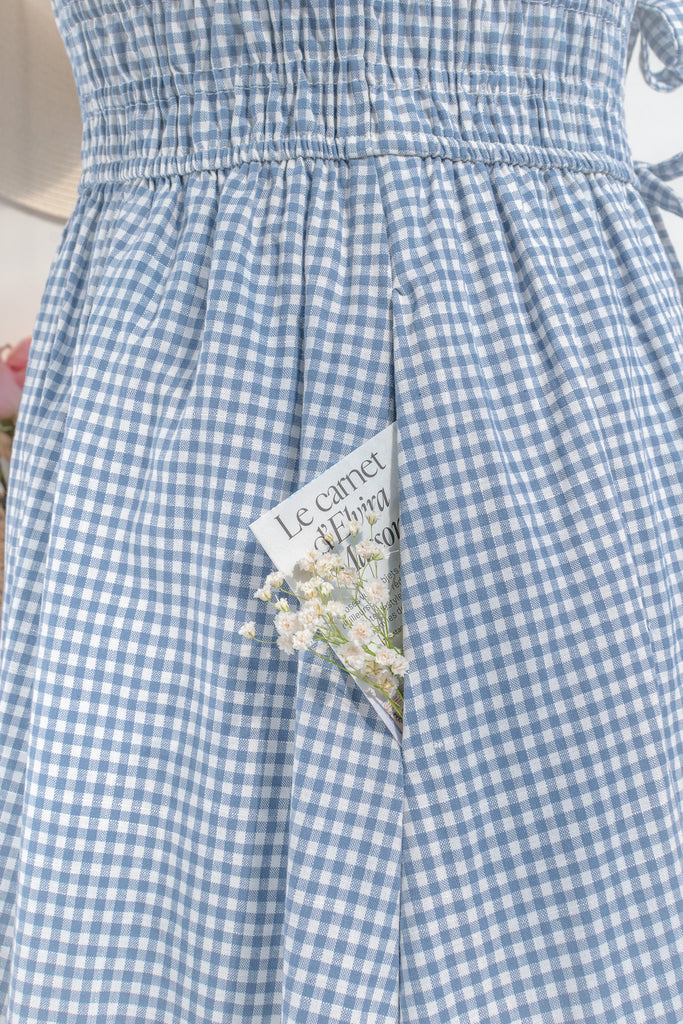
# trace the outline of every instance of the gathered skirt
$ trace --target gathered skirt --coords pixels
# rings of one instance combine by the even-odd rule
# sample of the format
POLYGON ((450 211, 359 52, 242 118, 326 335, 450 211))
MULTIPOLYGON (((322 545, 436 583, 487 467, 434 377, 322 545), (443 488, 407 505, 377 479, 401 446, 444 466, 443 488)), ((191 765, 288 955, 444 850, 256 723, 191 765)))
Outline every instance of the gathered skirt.
POLYGON ((673 3, 634 4, 628 0, 456 0, 429 4, 319 0, 291 3, 125 0, 52 0, 84 110, 83 171, 76 205, 63 231, 37 315, 10 466, 0 661, 0 1022, 27 1024, 681 1024, 683 1008, 683 305, 674 266, 645 202, 626 136, 621 102, 629 31, 639 15, 665 55, 673 3), (401 587, 407 672, 402 743, 397 743, 347 672, 307 651, 293 655, 238 635, 245 620, 274 638, 271 609, 253 595, 273 566, 249 527, 260 516, 395 420, 398 433, 401 587))

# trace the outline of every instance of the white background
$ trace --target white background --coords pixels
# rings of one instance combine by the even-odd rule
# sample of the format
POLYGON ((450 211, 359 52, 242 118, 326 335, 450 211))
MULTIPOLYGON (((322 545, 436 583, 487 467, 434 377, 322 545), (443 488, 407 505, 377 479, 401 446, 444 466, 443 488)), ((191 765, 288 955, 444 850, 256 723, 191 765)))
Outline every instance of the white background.
MULTIPOLYGON (((0 345, 13 344, 31 333, 48 272, 63 229, 62 222, 46 220, 0 201, 0 345)), ((640 39, 638 39, 627 74, 625 99, 626 125, 634 160, 659 161, 683 150, 683 85, 669 93, 656 91, 646 83, 638 66, 640 39)), ((681 261, 683 263, 683 217, 661 210, 664 222, 681 261)), ((668 184, 683 198, 683 177, 668 184)), ((656 70, 662 65, 651 55, 651 67, 656 70)))

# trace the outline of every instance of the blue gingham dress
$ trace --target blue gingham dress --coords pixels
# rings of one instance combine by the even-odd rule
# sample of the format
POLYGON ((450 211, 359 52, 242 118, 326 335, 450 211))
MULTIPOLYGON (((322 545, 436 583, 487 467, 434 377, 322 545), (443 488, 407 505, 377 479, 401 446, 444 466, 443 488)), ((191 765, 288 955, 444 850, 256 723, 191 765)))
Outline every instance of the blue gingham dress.
POLYGON ((633 161, 624 124, 624 79, 632 53, 655 90, 683 83, 683 2, 617 0, 53 0, 53 10, 74 70, 83 116, 82 183, 50 270, 35 327, 10 469, 0 672, 2 1024, 682 1024, 683 1006, 683 277, 659 210, 683 211, 670 180, 683 171, 683 153, 655 166, 633 161), (238 636, 239 626, 254 618, 259 635, 274 638, 272 609, 253 595, 273 566, 248 527, 261 515, 392 422, 397 421, 405 655, 410 659, 400 745, 346 672, 306 651, 294 656, 238 636))

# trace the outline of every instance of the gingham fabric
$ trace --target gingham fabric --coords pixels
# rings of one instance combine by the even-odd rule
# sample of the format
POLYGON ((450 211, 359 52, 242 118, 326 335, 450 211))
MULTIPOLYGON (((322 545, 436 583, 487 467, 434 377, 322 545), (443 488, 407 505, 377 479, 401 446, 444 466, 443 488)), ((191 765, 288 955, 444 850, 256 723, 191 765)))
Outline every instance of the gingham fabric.
POLYGON ((663 62, 666 89, 683 80, 683 4, 669 0, 292 0, 53 0, 53 10, 74 70, 83 116, 83 170, 77 201, 55 254, 35 326, 10 468, 1 631, 2 1024, 680 1024, 683 1019, 683 304, 675 266, 653 219, 656 171, 634 166, 624 120, 624 79, 637 33, 663 62), (273 610, 253 595, 273 566, 248 527, 256 518, 396 419, 398 436, 406 711, 400 746, 346 672, 306 651, 293 656, 236 634, 247 619, 273 640, 273 610))

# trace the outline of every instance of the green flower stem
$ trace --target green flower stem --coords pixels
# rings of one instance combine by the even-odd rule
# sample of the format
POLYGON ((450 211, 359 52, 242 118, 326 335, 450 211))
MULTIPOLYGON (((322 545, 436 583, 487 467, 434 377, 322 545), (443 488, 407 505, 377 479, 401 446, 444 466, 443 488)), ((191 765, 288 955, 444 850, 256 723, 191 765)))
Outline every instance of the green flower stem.
MULTIPOLYGON (((357 584, 351 599, 367 622, 376 627, 384 643, 394 650, 398 650, 391 642, 389 638, 389 629, 388 618, 385 605, 372 606, 372 614, 368 615, 358 601, 356 595, 359 588, 357 584)), ((377 570, 376 563, 380 560, 374 557, 365 561, 362 567, 358 572, 360 583, 364 582, 363 574, 369 561, 372 568, 374 577, 377 578, 377 570)), ((356 561, 360 560, 357 552, 355 536, 352 534, 352 539, 356 561)), ((337 579, 337 586, 342 587, 350 594, 350 588, 339 584, 337 579)), ((374 541, 373 532, 373 524, 371 524, 371 534, 370 539, 374 541)), ((339 570, 335 570, 335 576, 338 576, 339 570)), ((349 625, 345 617, 344 621, 349 625)), ((335 551, 337 547, 335 543, 335 551)))
POLYGON ((395 650, 389 639, 389 626, 387 612, 387 605, 383 604, 378 607, 377 613, 381 618, 384 628, 384 635, 388 646, 395 650))
MULTIPOLYGON (((399 709, 381 687, 373 683, 372 680, 344 666, 344 670, 362 680, 381 692, 383 696, 391 702, 394 707, 400 715, 399 709)), ((328 644, 332 648, 339 645, 334 642, 333 638, 318 630, 316 638, 328 644)), ((375 653, 370 649, 368 645, 362 645, 362 649, 371 656, 375 653)), ((346 642, 347 638, 339 631, 337 631, 341 641, 346 642)), ((403 693, 399 684, 398 690, 403 700, 403 693)), ((322 657, 316 650, 312 652, 322 657)), ((329 661, 331 659, 324 659, 329 661)))
POLYGON ((382 640, 387 641, 388 626, 383 632, 382 625, 383 625, 381 616, 378 610, 378 606, 370 606, 372 609, 372 614, 367 614, 357 600, 354 602, 361 612, 363 616, 378 632, 382 640))
MULTIPOLYGON (((402 713, 398 704, 395 703, 393 699, 387 696, 382 689, 367 678, 346 666, 342 665, 342 669, 351 675, 367 683, 380 692, 384 698, 388 700, 394 708, 402 721, 402 713)), ((314 654, 323 660, 340 668, 339 662, 332 659, 311 648, 307 648, 314 654)))
MULTIPOLYGON (((351 675, 364 681, 380 692, 384 698, 390 701, 390 702, 402 719, 402 714, 398 705, 378 686, 364 676, 358 673, 343 664, 342 669, 351 675)), ((335 666, 340 668, 340 661, 336 661, 321 654, 312 648, 307 648, 315 655, 335 666)), ((277 644, 277 639, 271 640, 267 640, 255 635, 249 639, 271 645, 277 644)), ((324 635, 317 637, 325 642, 329 642, 324 635)))
MULTIPOLYGON (((383 604, 379 606, 373 606, 375 621, 379 628, 378 630, 385 643, 393 649, 397 650, 391 643, 389 639, 389 630, 388 619, 386 611, 386 606, 383 604)), ((363 566, 361 573, 361 580, 363 580, 362 573, 370 562, 371 566, 371 570, 376 580, 378 576, 377 564, 380 559, 374 557, 367 560, 363 566)), ((374 524, 370 524, 370 540, 374 542, 374 524)), ((355 536, 352 536, 356 558, 358 561, 358 556, 356 546, 355 536)), ((373 621, 367 616, 365 616, 368 621, 373 621)))
POLYGON ((342 632, 332 618, 328 614, 328 618, 332 627, 336 632, 337 635, 341 641, 346 642, 347 640, 346 636, 342 632))
MULTIPOLYGON (((352 601, 360 611, 364 618, 373 625, 375 620, 370 616, 367 615, 355 596, 359 588, 359 584, 357 584, 354 590, 354 596, 352 597, 352 601)), ((367 560, 358 571, 359 582, 360 584, 364 583, 364 578, 363 574, 367 566, 367 560)), ((352 539, 354 547, 354 551, 356 558, 357 562, 359 558, 356 548, 355 536, 352 535, 352 539)), ((341 586, 350 593, 350 589, 344 585, 341 586)), ((338 575, 339 570, 338 569, 334 575, 338 575)), ((377 559, 371 559, 372 563, 377 559)), ((339 586, 338 580, 337 585, 339 586)))
MULTIPOLYGON (((355 587, 340 583, 338 578, 340 569, 333 569, 333 576, 339 593, 345 593, 350 601, 389 648, 402 654, 400 649, 391 644, 388 617, 388 604, 373 605, 364 597, 364 604, 371 608, 370 615, 359 601, 358 594, 362 589, 365 581, 364 574, 369 562, 374 579, 378 578, 377 563, 381 556, 374 555, 364 561, 356 573, 355 587)), ((400 704, 369 678, 343 664, 341 659, 335 653, 335 647, 348 642, 348 638, 341 630, 334 617, 327 612, 327 625, 325 630, 314 628, 314 640, 321 640, 326 644, 334 657, 327 657, 312 647, 306 648, 321 659, 339 668, 375 689, 391 705, 402 724, 403 716, 400 704)), ((272 590, 283 592, 300 602, 304 599, 283 584, 279 587, 271 587, 272 590)), ((397 691, 401 704, 403 703, 402 678, 398 676, 397 691)), ((360 562, 356 544, 356 535, 351 533, 356 563, 360 562)), ((255 635, 250 639, 257 639, 260 643, 277 644, 279 640, 265 640, 255 635)), ((361 644, 366 654, 372 657, 375 652, 366 644, 361 644)), ((345 615, 339 617, 346 627, 352 627, 349 618, 345 615)), ((275 607, 281 598, 281 593, 275 601, 271 597, 264 599, 275 607)), ((324 615, 327 602, 319 592, 318 598, 322 606, 324 615)), ((370 524, 370 540, 374 541, 374 524, 370 524)), ((336 542, 332 548, 339 554, 336 542)))
MULTIPOLYGON (((346 666, 341 665, 343 671, 347 672, 351 675, 364 681, 380 692, 384 698, 388 700, 396 711, 402 722, 402 712, 398 704, 379 687, 370 680, 346 666)), ((312 648, 308 648, 312 653, 336 667, 340 667, 340 662, 327 657, 312 648)), ((273 640, 266 640, 255 635, 251 639, 263 643, 271 645, 277 644, 277 639, 273 640)), ((319 638, 327 642, 323 636, 319 638)))

